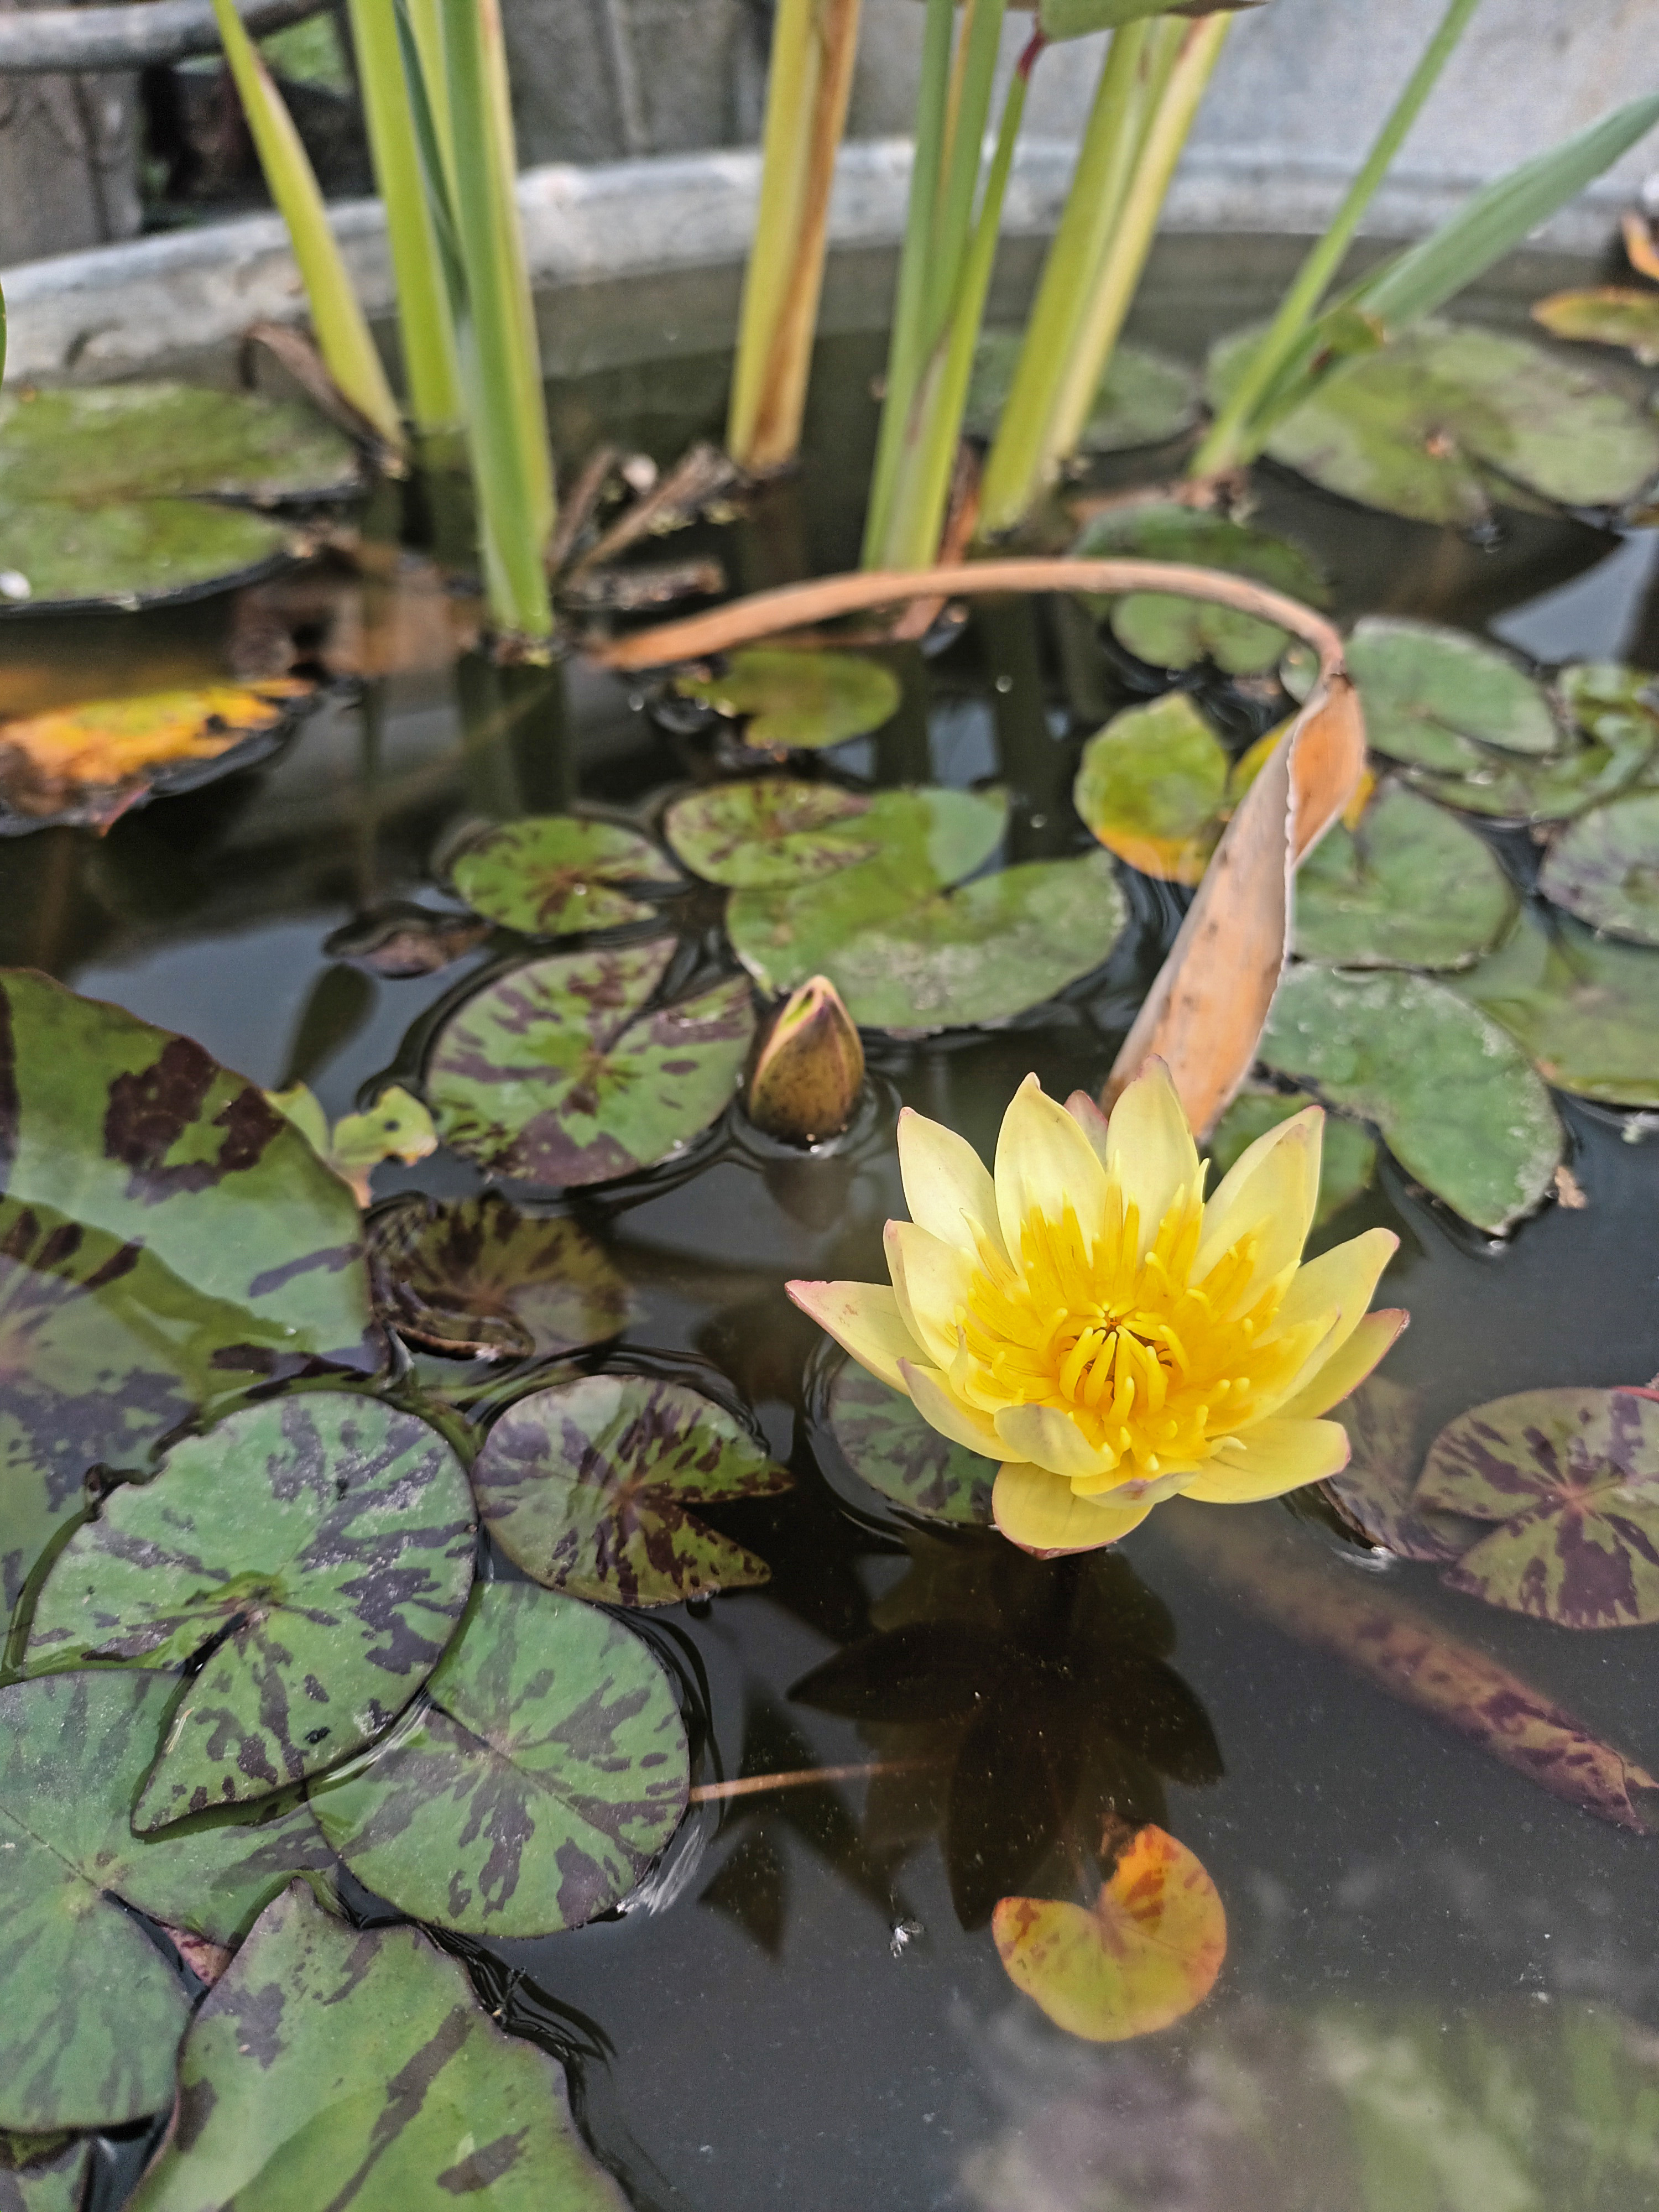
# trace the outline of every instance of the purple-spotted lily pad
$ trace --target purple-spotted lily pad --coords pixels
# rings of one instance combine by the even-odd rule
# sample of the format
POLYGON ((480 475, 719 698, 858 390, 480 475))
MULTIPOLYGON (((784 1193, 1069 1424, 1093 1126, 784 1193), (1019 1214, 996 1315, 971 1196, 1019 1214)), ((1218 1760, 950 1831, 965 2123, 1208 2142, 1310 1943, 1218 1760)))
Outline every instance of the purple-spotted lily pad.
MULTIPOLYGON (((322 1871, 333 1862, 301 1806, 258 1825, 208 1825, 159 1840, 133 1834, 130 1814, 178 1686, 176 1678, 149 1672, 92 1670, 51 1676, 0 1688, 0 1916, 6 1929, 6 2004, 0 2020, 0 2127, 37 2133, 58 2128, 118 2126, 167 2107, 173 2097, 175 2052, 190 2008, 179 1978, 121 1902, 214 1943, 233 1944, 291 1875, 322 1871)), ((0 2156, 0 2206, 9 2206, 6 2164, 0 2156)))
POLYGON ((1372 1543, 1402 1558, 1443 1565, 1457 1559, 1482 1533, 1482 1524, 1466 1516, 1418 1506, 1412 1497, 1425 1453, 1419 1394, 1384 1376, 1373 1376, 1331 1413, 1348 1432, 1352 1449, 1348 1466, 1324 1485, 1344 1511, 1372 1543))
POLYGON ((702 1522, 690 1509, 698 1504, 775 1493, 788 1486, 789 1477, 734 1416, 684 1384, 636 1376, 601 1374, 548 1389, 519 1401, 495 1423, 475 1466, 473 1480, 481 1515, 500 1549, 538 1582, 578 1596, 627 1607, 663 1605, 764 1583, 770 1576, 764 1560, 702 1522))
POLYGON ((768 776, 714 786, 678 800, 669 808, 662 825, 669 843, 684 864, 707 880, 732 888, 784 886, 825 875, 873 855, 881 840, 874 835, 880 801, 900 794, 862 795, 829 783, 808 783, 795 778, 768 776))
POLYGON ((991 1525, 991 1492, 997 1471, 996 1464, 940 1436, 925 1422, 909 1399, 881 1382, 849 1361, 840 1369, 830 1389, 827 1409, 830 1429, 837 1446, 856 1474, 890 1501, 926 1519, 981 1526, 991 1525))
POLYGON ((176 1445, 153 1481, 118 1487, 59 1553, 40 1588, 24 1657, 31 1673, 99 1661, 175 1667, 207 1656, 182 1692, 132 1816, 140 1833, 204 1810, 258 1798, 336 1764, 365 1745, 398 1714, 435 1665, 462 1610, 473 1575, 475 1530, 466 1475, 449 1447, 422 1421, 362 1395, 318 1391, 262 1403, 233 1413, 211 1432, 176 1445))
POLYGON ((429 1350, 462 1356, 541 1358, 566 1352, 611 1338, 627 1327, 631 1310, 626 1284, 594 1237, 567 1218, 526 1213, 492 1192, 476 1200, 445 1202, 415 1193, 393 1200, 370 1218, 368 1228, 381 1315, 404 1339, 429 1350))
POLYGON ((745 742, 758 748, 822 749, 872 732, 890 720, 900 703, 902 690, 896 675, 878 662, 853 653, 815 651, 781 646, 755 646, 733 651, 716 673, 677 677, 674 689, 726 716, 744 720, 745 742))
POLYGON ((571 2114, 562 2067, 537 2044, 505 2032, 480 2005, 464 1965, 413 1928, 349 1929, 324 1915, 297 1884, 268 1909, 191 2023, 181 2057, 179 2120, 131 2200, 131 2212, 218 2212, 221 2207, 433 2207, 453 2203, 498 2212, 626 2212, 623 2192, 582 2143, 571 2114))
POLYGON ((412 1917, 465 1933, 525 1938, 580 1925, 625 1898, 674 1832, 687 1804, 690 1754, 671 1680, 644 1641, 605 1613, 522 1583, 479 1585, 463 1629, 429 1683, 427 1700, 377 1753, 344 1776, 312 1786, 313 1811, 325 1835, 362 1883, 412 1917))
POLYGON ((675 1004, 650 1007, 675 948, 671 938, 610 950, 545 957, 504 974, 463 1005, 439 1031, 426 1073, 428 1099, 442 1139, 493 1174, 546 1187, 569 1187, 605 1181, 658 1164, 685 1146, 715 1119, 735 1094, 754 1031, 750 987, 741 979, 727 979, 675 1004))
POLYGON ((568 816, 550 816, 522 820, 490 830, 469 843, 451 866, 456 891, 478 913, 494 922, 533 935, 554 937, 593 931, 653 918, 653 909, 622 888, 630 884, 676 888, 683 879, 661 850, 642 835, 617 824, 568 816))
POLYGON ((1450 1585, 1502 1607, 1579 1630, 1659 1621, 1659 1394, 1643 1389, 1564 1388, 1523 1392, 1476 1407, 1448 1425, 1431 1447, 1413 1505, 1498 1525, 1466 1552, 1443 1577, 1450 1585))
POLYGON ((93 2140, 88 2135, 0 2135, 0 2212, 80 2212, 86 2201, 88 2180, 94 2154, 93 2140))
POLYGON ((1645 945, 1659 945, 1659 792, 1640 792, 1584 812, 1562 832, 1548 854, 1540 874, 1539 888, 1545 896, 1597 930, 1645 945))

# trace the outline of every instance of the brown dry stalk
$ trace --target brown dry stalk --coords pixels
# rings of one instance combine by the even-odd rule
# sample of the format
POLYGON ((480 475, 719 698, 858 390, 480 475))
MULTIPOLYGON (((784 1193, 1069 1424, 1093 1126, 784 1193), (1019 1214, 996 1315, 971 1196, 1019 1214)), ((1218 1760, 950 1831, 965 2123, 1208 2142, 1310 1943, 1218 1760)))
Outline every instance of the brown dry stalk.
POLYGON ((691 1804, 726 1801, 786 1789, 894 1774, 936 1766, 944 1763, 937 1758, 920 1756, 785 1771, 696 1786, 688 1794, 691 1804))

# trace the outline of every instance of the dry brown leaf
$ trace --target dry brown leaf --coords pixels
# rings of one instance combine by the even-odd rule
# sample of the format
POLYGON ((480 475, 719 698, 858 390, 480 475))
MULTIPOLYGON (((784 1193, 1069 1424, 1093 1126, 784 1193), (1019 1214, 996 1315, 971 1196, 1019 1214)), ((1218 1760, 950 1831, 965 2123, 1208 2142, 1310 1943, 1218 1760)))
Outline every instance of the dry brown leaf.
POLYGON ((1623 216, 1621 226, 1626 257, 1632 269, 1651 279, 1659 281, 1659 240, 1656 240, 1654 224, 1646 216, 1632 210, 1623 216))
POLYGON ((290 703, 314 689, 303 680, 283 678, 250 686, 227 684, 98 701, 0 723, 0 793, 20 813, 48 815, 95 792, 111 794, 107 818, 112 819, 144 788, 151 772, 176 763, 216 759, 249 736, 281 722, 290 703))

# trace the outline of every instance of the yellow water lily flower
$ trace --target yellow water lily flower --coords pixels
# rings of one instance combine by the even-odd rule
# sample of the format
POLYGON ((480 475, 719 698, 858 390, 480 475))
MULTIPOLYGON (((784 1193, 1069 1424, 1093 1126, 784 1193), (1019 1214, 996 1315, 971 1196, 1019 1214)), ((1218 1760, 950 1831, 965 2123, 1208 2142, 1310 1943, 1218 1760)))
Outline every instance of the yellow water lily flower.
POLYGON ((906 1394, 935 1431, 1001 1463, 994 1493, 996 1525, 1019 1547, 1042 1555, 1085 1550, 1118 1540, 1172 1494, 1224 1504, 1267 1499, 1340 1471, 1349 1456, 1345 1429, 1323 1416, 1371 1371, 1407 1322, 1404 1312, 1367 1310, 1398 1238, 1377 1228, 1302 1264, 1318 1192, 1323 1113, 1314 1106, 1277 1126, 1249 1147, 1205 1203, 1205 1170, 1167 1068, 1155 1060, 1124 1091, 1109 1120, 1082 1092, 1063 1107, 1029 1076, 1006 1112, 992 1176, 963 1138, 908 1109, 900 1118, 897 1146, 911 1222, 889 1222, 884 1240, 892 1285, 792 1282, 789 1295, 873 1376, 906 1394))

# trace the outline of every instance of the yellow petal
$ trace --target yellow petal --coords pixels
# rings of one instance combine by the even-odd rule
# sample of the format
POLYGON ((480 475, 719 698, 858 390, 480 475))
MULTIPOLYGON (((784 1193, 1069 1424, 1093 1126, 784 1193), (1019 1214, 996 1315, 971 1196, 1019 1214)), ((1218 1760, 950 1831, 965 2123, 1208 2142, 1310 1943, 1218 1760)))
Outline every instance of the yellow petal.
POLYGON ((966 1304, 974 1271, 964 1254, 913 1224, 890 1220, 884 1231, 884 1246, 901 1316, 931 1362, 949 1366, 958 1350, 958 1315, 966 1304))
POLYGON ((1109 1471, 1115 1464, 1115 1455, 1091 1445, 1073 1419, 1054 1406, 1024 1405, 1006 1407, 994 1414, 995 1428, 1001 1443, 1001 1456, 1012 1460, 1030 1460, 1065 1479, 1085 1479, 1109 1471))
POLYGON ((1004 1116, 997 1148, 994 1182, 998 1215, 1009 1255, 1016 1257, 1021 1250, 1021 1226, 1028 1213, 1038 1212, 1059 1221, 1067 1203, 1073 1206, 1086 1237, 1094 1237, 1103 1215, 1106 1195, 1106 1174, 1082 1129, 1060 1103, 1045 1096, 1034 1073, 1023 1083, 1004 1116))
POLYGON ((914 1359, 921 1349, 903 1321, 895 1294, 889 1286, 842 1281, 820 1282, 793 1280, 785 1285, 790 1298, 872 1375, 895 1389, 905 1389, 899 1370, 900 1359, 914 1359))
POLYGON ((1323 1118, 1322 1109, 1312 1106, 1270 1130, 1247 1149, 1205 1207, 1203 1231, 1192 1270, 1192 1281, 1200 1285, 1216 1262, 1244 1237, 1255 1236, 1260 1245, 1251 1276, 1233 1303, 1235 1313, 1249 1306, 1268 1281, 1297 1260, 1311 1225, 1318 1193, 1323 1118))
POLYGON ((947 1376, 938 1369, 916 1363, 907 1357, 901 1363, 901 1388, 907 1390, 921 1417, 941 1435, 972 1451, 992 1459, 1001 1459, 1006 1452, 988 1418, 964 1404, 951 1389, 947 1376))
POLYGON ((1200 1179, 1200 1159, 1188 1123, 1165 1062, 1154 1057, 1124 1090, 1113 1109, 1109 1126, 1106 1162, 1109 1176, 1116 1178, 1126 1200, 1139 1207, 1140 1258, 1144 1258, 1171 1205, 1200 1179))
POLYGON ((1364 1381, 1408 1323, 1409 1315, 1403 1310, 1382 1309, 1364 1316, 1336 1351, 1322 1360, 1301 1389, 1278 1409, 1279 1418, 1315 1419, 1341 1401, 1364 1381))
POLYGON ((1201 1502, 1242 1504, 1271 1498, 1338 1473, 1348 1462, 1350 1440, 1340 1423, 1279 1416, 1253 1424, 1238 1442, 1218 1452, 1184 1488, 1184 1496, 1201 1502))
POLYGON ((975 1257, 975 1224, 997 1252, 1004 1249, 992 1176, 970 1144, 954 1132, 908 1108, 902 1111, 897 1124, 897 1147, 906 1200, 913 1222, 945 1243, 975 1257))
POLYGON ((1041 1468, 1012 1462, 1000 1468, 994 1488, 994 1516, 999 1530, 1017 1546, 1040 1557, 1095 1549, 1120 1540, 1146 1518, 1152 1508, 1146 1504, 1121 1508, 1078 1498, 1065 1480, 1041 1468))
POLYGON ((1398 1247, 1398 1237, 1379 1227, 1345 1243, 1301 1267, 1286 1292, 1273 1327, 1262 1341, 1264 1346, 1275 1340, 1282 1333, 1315 1319, 1329 1317, 1334 1324, 1328 1340, 1320 1346, 1316 1365, 1291 1387, 1297 1390, 1343 1347, 1364 1318, 1381 1275, 1398 1247))

